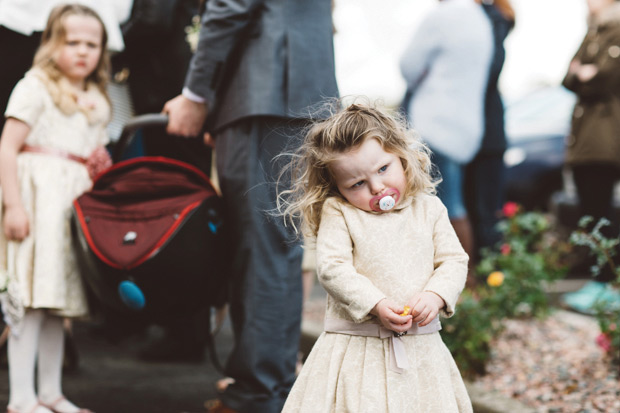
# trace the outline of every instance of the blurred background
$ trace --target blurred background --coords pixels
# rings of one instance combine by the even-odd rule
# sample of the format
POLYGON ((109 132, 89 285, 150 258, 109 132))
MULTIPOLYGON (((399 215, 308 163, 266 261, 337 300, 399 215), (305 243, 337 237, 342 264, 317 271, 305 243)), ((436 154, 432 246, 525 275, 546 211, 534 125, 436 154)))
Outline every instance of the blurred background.
MULTIPOLYGON (((335 0, 334 16, 336 32, 335 43, 337 77, 342 95, 365 95, 373 99, 382 99, 388 106, 397 105, 405 92, 405 85, 398 66, 399 59, 418 24, 431 7, 436 6, 437 0, 390 0, 386 3, 369 0, 335 0)), ((544 86, 559 85, 586 31, 586 2, 582 0, 511 0, 516 16, 516 26, 505 41, 506 59, 500 80, 500 87, 506 103, 523 96, 544 86)))
MULTIPOLYGON (((511 0, 516 16, 516 25, 505 41, 506 57, 499 84, 505 107, 505 126, 509 145, 504 157, 506 168, 506 200, 521 203, 526 209, 553 210, 563 223, 570 227, 575 226, 578 216, 576 196, 569 171, 564 170, 564 140, 569 131, 575 96, 560 85, 573 57, 585 35, 587 11, 586 2, 582 0, 511 0)), ((415 31, 427 12, 437 4, 437 0, 390 0, 389 4, 368 0, 336 0, 334 12, 336 67, 341 96, 363 95, 396 108, 404 95, 406 86, 399 69, 399 60, 415 31)))

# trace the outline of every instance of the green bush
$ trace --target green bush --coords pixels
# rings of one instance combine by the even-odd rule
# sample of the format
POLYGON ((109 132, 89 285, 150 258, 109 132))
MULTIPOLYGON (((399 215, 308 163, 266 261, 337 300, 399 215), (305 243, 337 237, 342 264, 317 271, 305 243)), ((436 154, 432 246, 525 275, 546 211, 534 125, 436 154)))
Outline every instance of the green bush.
POLYGON ((484 251, 476 272, 481 277, 486 277, 493 272, 500 271, 504 277, 503 283, 496 288, 491 300, 496 301, 502 317, 515 317, 528 316, 543 317, 548 314, 549 308, 548 296, 545 291, 548 284, 563 277, 567 269, 563 262, 563 252, 567 251, 566 245, 551 235, 552 226, 549 218, 539 212, 523 212, 518 208, 499 223, 498 228, 502 235, 502 244, 497 249, 484 251))
MULTIPOLYGON (((587 247, 596 258, 596 263, 591 267, 591 271, 594 276, 598 275, 605 266, 616 275, 616 279, 610 282, 609 288, 620 291, 620 269, 615 265, 614 258, 620 244, 620 239, 607 237, 600 231, 604 228, 611 225, 607 219, 601 219, 594 226, 592 217, 586 216, 580 220, 578 229, 571 234, 570 240, 572 244, 587 247)), ((602 333, 597 337, 597 344, 606 351, 613 363, 620 365, 620 306, 617 302, 610 304, 599 300, 594 306, 595 316, 602 333)))
POLYGON ((492 308, 486 305, 487 301, 479 296, 473 290, 464 290, 460 298, 457 311, 452 318, 442 320, 443 332, 443 339, 453 356, 463 376, 470 378, 486 373, 486 364, 490 356, 490 345, 492 340, 500 331, 499 319, 492 308))
POLYGON ((492 340, 502 331, 502 322, 505 318, 524 317, 545 317, 549 311, 549 304, 546 289, 547 284, 564 276, 567 268, 562 262, 567 246, 551 235, 551 222, 545 215, 535 212, 523 212, 517 204, 507 203, 504 207, 504 219, 499 222, 498 229, 502 235, 502 240, 495 248, 482 250, 482 258, 476 270, 479 281, 477 286, 465 290, 461 296, 454 317, 442 321, 444 331, 443 338, 465 377, 471 377, 485 373, 485 366, 489 358, 492 340))

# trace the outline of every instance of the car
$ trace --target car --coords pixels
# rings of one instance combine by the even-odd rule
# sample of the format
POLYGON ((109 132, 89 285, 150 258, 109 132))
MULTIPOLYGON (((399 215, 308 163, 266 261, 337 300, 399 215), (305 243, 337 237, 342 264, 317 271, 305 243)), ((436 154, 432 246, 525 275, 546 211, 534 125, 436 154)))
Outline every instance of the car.
POLYGON ((537 210, 546 211, 550 210, 554 194, 564 189, 564 165, 565 137, 569 134, 572 112, 576 99, 575 94, 559 85, 540 88, 515 100, 505 102, 505 124, 508 146, 503 158, 506 168, 505 194, 506 200, 518 203, 528 210, 537 210))

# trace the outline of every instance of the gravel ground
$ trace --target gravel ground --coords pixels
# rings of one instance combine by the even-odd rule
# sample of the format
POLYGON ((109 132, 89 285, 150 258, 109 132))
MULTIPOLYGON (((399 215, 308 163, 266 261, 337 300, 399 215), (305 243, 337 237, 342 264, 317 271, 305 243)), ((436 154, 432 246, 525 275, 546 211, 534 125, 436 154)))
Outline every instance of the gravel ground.
POLYGON ((605 354, 594 341, 600 331, 594 318, 564 311, 557 311, 545 320, 507 320, 505 324, 506 329, 492 345, 493 352, 491 361, 488 365, 488 373, 475 382, 487 389, 497 391, 506 396, 514 398, 542 413, 578 413, 595 412, 616 413, 620 412, 620 380, 617 367, 614 369, 605 354))
MULTIPOLYGON (((599 332, 598 325, 593 318, 565 311, 558 310, 545 320, 506 320, 504 331, 492 345, 493 351, 492 358, 488 366, 488 374, 476 380, 475 384, 490 391, 498 392, 507 397, 516 399, 540 413, 620 413, 620 379, 617 368, 614 370, 603 352, 594 341, 599 332)), ((324 300, 309 300, 304 306, 304 320, 321 325, 324 315, 324 300)))

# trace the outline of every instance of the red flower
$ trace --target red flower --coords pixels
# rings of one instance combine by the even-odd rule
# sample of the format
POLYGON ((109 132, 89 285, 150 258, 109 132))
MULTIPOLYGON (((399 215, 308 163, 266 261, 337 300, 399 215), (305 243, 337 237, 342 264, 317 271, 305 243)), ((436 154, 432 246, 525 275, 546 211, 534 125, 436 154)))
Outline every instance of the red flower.
POLYGON ((501 245, 500 250, 501 254, 505 256, 510 254, 511 250, 511 248, 510 244, 505 243, 501 245))
POLYGON ((504 216, 510 218, 517 214, 519 210, 519 206, 517 203, 513 202, 508 202, 504 204, 502 211, 504 216))
POLYGON ((596 338, 596 342, 604 351, 608 352, 610 351, 612 346, 610 337, 606 334, 604 333, 600 333, 596 338))

